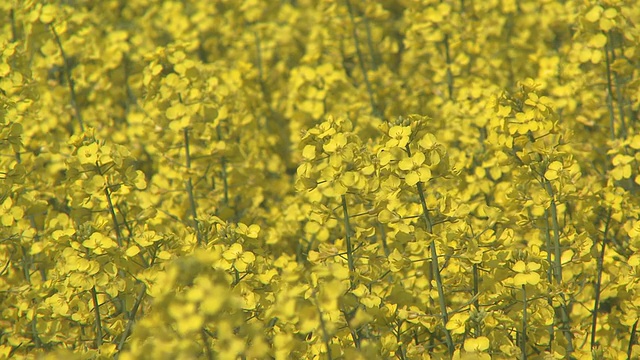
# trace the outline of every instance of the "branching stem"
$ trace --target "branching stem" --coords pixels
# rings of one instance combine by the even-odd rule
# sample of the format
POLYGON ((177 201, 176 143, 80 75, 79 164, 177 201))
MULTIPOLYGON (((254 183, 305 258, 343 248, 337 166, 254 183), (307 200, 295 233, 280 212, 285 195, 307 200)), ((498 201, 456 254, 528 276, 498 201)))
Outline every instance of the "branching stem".
POLYGON ((96 330, 95 345, 96 349, 100 348, 102 344, 103 338, 103 334, 101 318, 98 300, 97 297, 97 293, 94 285, 91 289, 91 293, 94 310, 95 318, 95 326, 96 330))
MULTIPOLYGON (((621 134, 622 138, 626 139, 627 135, 627 127, 624 112, 624 106, 625 100, 622 91, 622 86, 619 75, 617 71, 613 70, 613 75, 615 83, 616 93, 616 102, 617 102, 620 121, 621 134)), ((612 33, 613 32, 609 31, 607 44, 609 45, 611 54, 611 60, 615 62, 616 58, 614 47, 612 33)))
POLYGON ((527 359, 526 347, 527 341, 527 305, 528 307, 527 299, 526 288, 525 284, 522 285, 523 305, 522 330, 521 347, 522 359, 525 360, 527 359))
MULTIPOLYGON (((193 188, 193 183, 190 174, 186 182, 186 187, 189 199, 190 207, 193 223, 194 228, 196 232, 197 241, 198 245, 202 245, 203 241, 202 236, 199 225, 197 211, 197 205, 195 199, 193 188)), ((191 166, 191 161, 189 141, 189 130, 185 127, 183 130, 185 146, 185 150, 186 164, 187 171, 190 172, 191 166)))
POLYGON ((637 327, 638 323, 640 320, 636 320, 632 328, 630 335, 629 345, 627 351, 627 356, 628 360, 631 360, 631 358, 633 347, 636 343, 637 327))
MULTIPOLYGON (((606 68, 607 90, 607 108, 609 113, 610 121, 610 134, 611 140, 615 140, 616 136, 615 129, 615 117, 613 103, 613 91, 611 69, 611 62, 609 52, 606 46, 604 50, 605 54, 606 68)), ((610 38, 607 39, 610 41, 610 38)))
MULTIPOLYGON (((123 245, 123 238, 122 231, 115 212, 115 207, 112 200, 110 189, 110 185, 108 180, 104 189, 104 193, 107 200, 109 211, 114 225, 114 229, 116 233, 117 242, 120 247, 124 246, 123 245)), ((105 176, 99 163, 97 160, 95 164, 98 174, 101 176, 105 176)))
POLYGON ((127 339, 131 333, 133 326, 135 322, 137 313, 146 292, 146 286, 143 282, 142 287, 136 299, 132 310, 129 317, 125 330, 122 335, 117 347, 117 352, 114 358, 117 360, 121 351, 123 349, 127 339))
POLYGON ((215 359, 213 352, 209 343, 207 332, 205 328, 203 327, 201 331, 201 337, 205 350, 207 360, 211 360, 215 359))
POLYGON ((349 267, 351 285, 352 289, 354 286, 353 279, 355 271, 355 267, 353 251, 353 246, 351 238, 351 229, 349 219, 348 209, 347 205, 346 196, 342 195, 341 197, 344 217, 344 222, 346 235, 345 235, 347 250, 348 267, 349 267))
POLYGON ((597 259, 597 275, 594 292, 594 304, 592 312, 591 337, 590 343, 592 351, 596 346, 596 338, 597 318, 597 314, 599 306, 601 290, 604 256, 606 248, 607 237, 609 230, 611 219, 612 214, 612 210, 610 207, 604 230, 601 251, 597 259))
MULTIPOLYGON (((226 159, 223 155, 221 158, 221 173, 223 182, 224 198, 224 202, 227 207, 229 204, 229 200, 228 181, 227 176, 226 159)), ((218 125, 216 129, 217 131, 218 140, 221 141, 222 137, 220 125, 218 125)))
POLYGON ((446 34, 443 42, 445 53, 445 57, 447 68, 446 74, 447 78, 448 96, 449 100, 453 100, 454 82, 453 74, 451 70, 451 60, 450 51, 449 36, 446 34))
POLYGON ((63 47, 60 39, 57 33, 53 24, 51 24, 50 28, 54 36, 55 41, 59 48, 63 59, 65 73, 67 84, 69 88, 71 100, 71 104, 74 109, 75 115, 80 127, 81 131, 84 132, 84 123, 81 111, 78 103, 75 89, 75 85, 71 75, 71 65, 69 59, 66 54, 63 47))
POLYGON ((333 359, 332 355, 332 351, 330 346, 330 342, 331 338, 327 330, 325 321, 323 317, 323 313, 318 303, 316 293, 314 289, 313 295, 318 313, 320 325, 322 332, 323 339, 325 346, 327 350, 327 360, 332 360, 333 359))
MULTIPOLYGON (((555 195, 551 183, 545 179, 543 181, 546 192, 551 199, 550 208, 550 213, 552 222, 553 232, 554 258, 554 266, 555 270, 554 272, 556 283, 560 286, 563 280, 562 273, 561 251, 560 242, 560 227, 558 221, 558 216, 555 195)), ((569 315, 566 305, 566 300, 565 296, 562 292, 560 293, 561 299, 561 314, 563 325, 563 330, 567 343, 567 350, 568 354, 572 353, 574 349, 573 346, 569 315)))
POLYGON ((373 91, 364 62, 364 57, 361 50, 358 36, 355 18, 354 10, 350 1, 351 0, 345 0, 348 10, 350 18, 352 25, 352 34, 354 41, 359 63, 363 76, 366 88, 369 96, 370 104, 372 110, 372 114, 377 117, 383 117, 376 105, 373 91))
MULTIPOLYGON (((449 319, 445 298, 444 289, 439 266, 437 248, 436 250, 435 236, 432 236, 430 247, 431 251, 431 255, 432 271, 437 284, 438 298, 443 321, 443 327, 446 337, 446 342, 450 355, 452 355, 454 351, 454 346, 451 334, 446 327, 449 319)), ((430 217, 428 207, 427 207, 422 183, 418 182, 416 185, 422 208, 424 218, 428 233, 433 235, 433 223, 430 217)), ((405 148, 409 157, 411 157, 411 151, 408 143, 405 148)))

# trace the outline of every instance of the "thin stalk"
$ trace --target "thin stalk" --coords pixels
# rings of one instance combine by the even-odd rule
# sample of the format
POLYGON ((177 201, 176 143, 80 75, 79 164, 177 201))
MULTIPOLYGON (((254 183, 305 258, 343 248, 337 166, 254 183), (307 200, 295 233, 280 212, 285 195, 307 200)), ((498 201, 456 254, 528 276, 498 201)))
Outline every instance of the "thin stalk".
MULTIPOLYGON (((445 332, 447 346, 451 354, 453 353, 454 349, 453 341, 450 332, 446 328, 449 318, 447 311, 443 285, 438 260, 438 256, 435 241, 433 239, 430 245, 431 250, 432 270, 436 281, 440 308, 443 320, 443 328, 445 332)), ((420 198, 423 209, 425 220, 429 219, 428 224, 430 221, 426 207, 426 203, 421 183, 418 183, 417 185, 420 198)), ((429 228, 428 232, 433 234, 433 230, 429 228)))
POLYGON ((71 65, 69 60, 65 52, 60 39, 57 33, 53 24, 51 24, 50 28, 54 36, 55 41, 59 48, 63 59, 66 78, 67 84, 69 88, 71 100, 71 104, 74 109, 75 115, 80 127, 81 131, 84 132, 84 123, 80 108, 78 104, 76 95, 74 82, 71 76, 71 65))
POLYGON ((628 360, 631 360, 632 349, 636 342, 635 337, 636 339, 637 327, 639 320, 636 320, 632 328, 632 330, 630 336, 629 345, 627 351, 627 356, 628 360))
MULTIPOLYGON (((31 284, 31 264, 33 263, 32 259, 27 250, 24 246, 21 246, 22 250, 23 257, 22 262, 22 268, 24 277, 27 282, 31 284)), ((36 321, 37 317, 34 313, 34 316, 31 322, 31 328, 33 340, 36 348, 40 348, 42 345, 41 339, 39 337, 37 330, 37 325, 36 321)), ((10 262, 6 265, 8 266, 10 262)))
MULTIPOLYGON (((108 208, 114 224, 114 229, 116 232, 117 242, 120 247, 124 246, 123 245, 123 237, 119 222, 118 223, 117 217, 109 188, 110 186, 108 180, 104 190, 104 193, 108 203, 108 208)), ((98 173, 100 176, 104 176, 100 164, 96 161, 95 165, 98 173)))
POLYGON ((356 347, 356 349, 360 349, 361 346, 360 335, 358 330, 350 328, 350 333, 352 337, 352 341, 353 340, 356 347))
POLYGON ((352 34, 354 41, 359 63, 367 90, 369 96, 370 104, 372 110, 372 114, 377 117, 382 117, 382 115, 378 109, 374 99, 374 96, 371 84, 369 80, 367 71, 365 67, 364 61, 364 57, 360 48, 355 19, 354 11, 352 6, 350 0, 345 0, 348 10, 350 18, 352 25, 352 34))
POLYGON ((206 354, 206 358, 209 360, 213 360, 215 358, 212 350, 207 337, 207 332, 205 328, 203 327, 201 332, 201 336, 205 350, 206 354))
POLYGON ((136 320, 136 315, 146 292, 146 285, 142 282, 142 288, 139 293, 136 299, 132 310, 130 314, 129 313, 129 318, 124 332, 122 335, 117 347, 117 352, 114 358, 117 360, 121 352, 124 347, 125 343, 131 332, 134 324, 136 320))
POLYGON ((446 34, 443 42, 445 53, 445 58, 447 66, 446 76, 447 80, 448 96, 449 100, 453 100, 454 82, 453 75, 451 71, 451 61, 449 41, 449 36, 446 34))
MULTIPOLYGON (((624 113, 624 99, 621 88, 622 88, 619 75, 616 71, 613 71, 614 78, 616 91, 616 99, 620 120, 621 133, 622 137, 626 139, 627 135, 627 130, 624 113)), ((607 35, 608 39, 607 44, 609 45, 612 59, 614 62, 616 58, 614 47, 612 32, 610 30, 607 35)))
MULTIPOLYGON (((34 315, 31 321, 31 330, 33 335, 33 339, 35 348, 39 348, 42 346, 42 342, 39 336, 37 329, 37 318, 35 310, 34 315)), ((40 242, 41 240, 38 234, 38 227, 36 223, 33 213, 29 218, 31 226, 35 231, 34 242, 40 242)), ((33 255, 32 255, 29 262, 24 264, 35 263, 40 273, 42 278, 45 282, 47 278, 45 269, 41 266, 37 265, 39 262, 36 255, 36 259, 37 260, 33 261, 33 255)), ((17 163, 21 163, 20 152, 16 152, 15 155, 17 163)), ((30 269, 26 273, 27 280, 30 284, 30 269)), ((26 250, 23 246, 23 252, 26 256, 26 250)), ((11 263, 10 260, 7 264, 7 268, 11 263)), ((11 13, 13 23, 13 9, 11 13)))
POLYGON ((97 296, 95 286, 91 288, 91 294, 94 308, 95 320, 96 335, 95 342, 96 349, 100 348, 102 344, 103 338, 103 334, 101 318, 97 296))
MULTIPOLYGON (((545 220, 546 226, 545 230, 546 238, 547 260, 548 264, 552 264, 551 254, 552 248, 550 232, 549 217, 548 210, 545 210, 545 220)), ((549 343, 547 349, 549 351, 551 351, 554 338, 554 331, 555 317, 552 322, 549 326, 549 343)), ((553 284, 553 268, 554 267, 550 266, 547 272, 547 276, 549 284, 553 284)), ((550 295, 547 299, 549 306, 553 307, 553 301, 550 295)))
POLYGON ((396 352, 396 354, 401 358, 399 359, 404 360, 406 359, 405 354, 405 352, 403 348, 403 343, 401 339, 401 335, 402 333, 401 328, 403 324, 403 320, 399 320, 397 323, 396 340, 398 344, 401 344, 396 352))
MULTIPOLYGON (((126 242, 125 246, 129 245, 132 239, 132 235, 134 234, 134 230, 131 223, 134 221, 129 222, 126 220, 128 214, 126 208, 123 208, 119 203, 116 207, 118 211, 122 216, 123 220, 123 224, 122 225, 127 231, 128 235, 126 238, 126 242)), ((143 259, 144 261, 144 257, 140 257, 143 259)), ((146 265, 146 260, 144 262, 146 265)), ((137 222, 140 223, 140 221, 137 222)), ((138 253, 141 254, 143 253, 138 253)), ((148 263, 147 266, 148 268, 148 263)))
MULTIPOLYGON (((190 207, 193 223, 194 228, 196 232, 197 241, 198 245, 201 245, 203 241, 201 231, 200 233, 197 211, 197 205, 195 199, 193 188, 193 182, 189 173, 189 177, 186 183, 186 187, 189 199, 190 207)), ((188 171, 191 169, 191 161, 189 143, 189 139, 188 128, 184 127, 183 130, 185 146, 186 167, 188 171)))
POLYGON ((384 225, 378 222, 377 224, 380 231, 380 235, 384 253, 387 258, 390 254, 390 252, 386 238, 386 233, 384 225))
MULTIPOLYGON (((221 158, 221 173, 223 182, 224 198, 224 203, 227 207, 229 204, 229 198, 228 183, 227 174, 226 163, 226 159, 223 155, 221 158)), ((217 134, 219 142, 221 140, 222 140, 221 130, 220 125, 218 125, 216 131, 217 129, 217 134)))
POLYGON ((547 278, 550 284, 553 282, 553 276, 554 270, 553 261, 551 257, 551 253, 553 252, 553 247, 550 234, 551 229, 549 222, 549 211, 545 209, 545 220, 546 226, 545 231, 546 229, 545 235, 546 233, 547 262, 551 265, 547 272, 547 278))
POLYGON ((254 32, 255 43, 256 49, 256 64, 258 71, 258 77, 260 88, 262 92, 266 102, 272 112, 271 105, 270 95, 266 88, 266 84, 264 80, 264 73, 262 61, 262 54, 261 47, 260 38, 257 32, 254 32))
MULTIPOLYGON (((597 259, 597 278, 594 291, 595 291, 594 298, 594 304, 592 312, 591 341, 590 343, 592 351, 596 346, 596 337, 597 317, 597 313, 599 306, 602 282, 603 265, 607 239, 612 213, 612 209, 610 207, 605 227, 602 243, 601 251, 597 259)), ((595 243, 594 246, 598 246, 595 243)))
POLYGON ((551 197, 550 209, 550 213, 552 222, 553 234, 553 245, 554 257, 553 261, 555 281, 559 284, 563 281, 562 280, 561 252, 560 243, 560 232, 557 214, 557 207, 552 187, 549 181, 544 180, 544 185, 548 195, 551 197))
MULTIPOLYGON (((434 281, 433 274, 433 267, 431 267, 431 271, 426 271, 427 275, 428 287, 430 293, 433 289, 433 279, 434 281)), ((435 341, 433 332, 429 338, 428 346, 430 350, 431 349, 435 348, 435 341)), ((436 306, 434 299, 430 296, 428 297, 429 307, 430 308, 435 308, 436 306)), ((445 324, 445 328, 446 330, 446 326, 445 324)))
POLYGON ((344 222, 346 235, 345 240, 346 238, 347 254, 348 266, 350 274, 350 280, 352 289, 354 287, 353 278, 355 272, 355 268, 353 252, 353 245, 351 239, 351 229, 349 221, 349 217, 347 205, 346 196, 342 194, 341 198, 344 217, 344 222))
MULTIPOLYGON (((36 268, 40 274, 43 281, 47 281, 47 273, 45 270, 44 266, 40 265, 42 264, 40 260, 41 256, 40 255, 42 254, 36 254, 35 258, 34 263, 36 266, 36 268)), ((35 235, 33 239, 34 243, 43 241, 39 235, 38 236, 39 231, 35 218, 33 214, 31 214, 30 216, 29 214, 29 219, 31 226, 35 231, 35 235)))
POLYGON ((521 350, 523 360, 527 359, 526 347, 527 339, 527 308, 528 304, 527 301, 526 288, 524 284, 522 285, 523 303, 523 310, 522 327, 521 350))
MULTIPOLYGON (((454 351, 454 346, 451 334, 446 327, 449 319, 445 298, 443 285, 438 261, 438 257, 435 240, 433 238, 430 245, 431 253, 431 259, 433 275, 436 281, 439 300, 440 311, 441 311, 443 322, 443 327, 446 337, 446 345, 451 356, 454 351)), ((423 212, 423 217, 425 221, 428 233, 433 235, 433 223, 430 217, 426 202, 423 188, 421 181, 416 184, 423 212)), ((407 144, 405 148, 409 157, 412 157, 409 145, 407 144)))
POLYGON ((30 324, 31 325, 31 329, 33 336, 34 345, 36 349, 41 348, 42 346, 42 342, 39 336, 37 328, 37 317, 36 312, 34 309, 34 314, 30 324))
POLYGON ((326 328, 326 325, 323 317, 323 313, 318 303, 317 298, 315 291, 313 293, 313 297, 315 301, 316 307, 319 315, 319 319, 322 332, 323 338, 324 343, 327 350, 327 358, 328 360, 332 360, 333 359, 332 352, 330 346, 330 341, 331 339, 326 328))
MULTIPOLYGON (((610 121, 610 135, 612 140, 616 139, 615 128, 615 117, 613 105, 613 94, 610 62, 611 62, 607 48, 605 47, 606 72, 607 82, 607 108, 609 113, 610 121)), ((610 41, 610 39, 607 40, 610 41)))
MULTIPOLYGON (((258 70, 258 80, 261 92, 262 92, 264 102, 267 106, 268 112, 267 116, 262 116, 265 120, 264 127, 278 135, 279 135, 278 149, 277 151, 280 155, 285 165, 289 168, 291 162, 289 150, 291 146, 290 141, 289 131, 287 126, 280 126, 277 120, 283 118, 273 106, 271 93, 269 91, 267 82, 268 76, 265 76, 263 55, 260 37, 258 31, 254 31, 254 36, 256 51, 256 66, 258 70)), ((261 122, 259 126, 263 126, 261 122)))
POLYGON ((367 43, 371 59, 372 68, 374 71, 377 70, 379 61, 378 62, 378 57, 374 49, 373 41, 372 37, 370 24, 369 20, 365 16, 364 20, 367 38, 367 43))
MULTIPOLYGON (((560 229, 558 221, 557 207, 554 193, 550 182, 544 179, 544 186, 551 199, 550 210, 553 229, 554 234, 553 237, 555 260, 554 258, 555 274, 555 278, 558 285, 562 285, 562 271, 561 260, 560 237, 560 229)), ((563 332, 567 340, 567 349, 568 355, 574 351, 572 340, 572 336, 570 326, 570 321, 567 308, 565 303, 566 299, 563 293, 559 293, 562 299, 561 306, 561 313, 563 325, 563 332)))
POLYGON ((131 106, 137 104, 137 98, 130 85, 130 72, 131 74, 129 63, 129 57, 127 53, 123 58, 122 63, 124 79, 125 90, 127 97, 127 101, 125 105, 127 114, 130 112, 131 106))
POLYGON ((13 8, 11 8, 10 11, 10 18, 12 37, 12 42, 17 42, 18 40, 17 30, 15 18, 15 12, 13 8))
MULTIPOLYGON (((476 309, 476 311, 480 311, 480 306, 478 298, 479 298, 479 272, 478 265, 474 263, 472 268, 473 274, 473 291, 474 299, 473 303, 476 309)), ((481 326, 480 322, 476 322, 475 333, 475 337, 481 336, 481 326)))

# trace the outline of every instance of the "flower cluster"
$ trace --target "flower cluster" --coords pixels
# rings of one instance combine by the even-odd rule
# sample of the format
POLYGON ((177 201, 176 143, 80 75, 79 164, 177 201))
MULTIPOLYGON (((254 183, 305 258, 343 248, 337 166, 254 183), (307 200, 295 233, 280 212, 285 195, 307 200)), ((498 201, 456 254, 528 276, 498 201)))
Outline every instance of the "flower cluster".
POLYGON ((640 5, 632 0, 574 2, 417 0, 357 1, 75 1, 0 2, 0 151, 0 358, 193 359, 381 358, 420 359, 639 358, 640 248, 640 70, 640 5))

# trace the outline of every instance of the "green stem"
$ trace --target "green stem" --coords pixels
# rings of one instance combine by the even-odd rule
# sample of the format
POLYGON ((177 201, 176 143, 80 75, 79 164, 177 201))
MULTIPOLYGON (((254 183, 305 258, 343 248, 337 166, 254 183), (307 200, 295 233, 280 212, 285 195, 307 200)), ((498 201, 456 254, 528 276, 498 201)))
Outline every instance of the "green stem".
POLYGON ((636 320, 632 328, 632 330, 630 336, 629 345, 627 351, 627 356, 628 360, 631 360, 631 356, 633 348, 633 344, 634 346, 636 342, 636 339, 637 327, 639 320, 636 320))
POLYGON ((122 62, 125 88, 125 91, 127 96, 127 100, 126 105, 127 113, 129 113, 132 105, 137 105, 137 98, 130 84, 130 78, 131 72, 129 63, 130 61, 129 56, 127 53, 123 58, 122 62))
POLYGON ((122 335, 117 347, 117 352, 114 358, 117 360, 124 346, 127 339, 131 333, 134 324, 136 320, 136 315, 146 292, 146 286, 143 282, 142 287, 136 299, 132 310, 129 317, 125 330, 122 335))
POLYGON ((317 298, 315 291, 312 293, 315 301, 316 307, 318 312, 320 324, 322 332, 323 338, 324 343, 327 350, 327 358, 328 360, 332 360, 333 359, 332 355, 332 351, 330 345, 330 341, 331 339, 326 328, 326 324, 325 321, 323 317, 323 313, 318 303, 317 298))
POLYGON ((18 37, 16 24, 15 17, 15 12, 13 8, 11 8, 10 11, 10 18, 11 28, 12 38, 12 42, 16 42, 18 41, 18 37))
POLYGON ((387 257, 390 255, 390 251, 388 245, 386 237, 386 234, 385 225, 382 224, 378 222, 377 225, 380 231, 381 242, 383 247, 384 252, 387 257))
MULTIPOLYGON (((436 282, 438 294, 440 310, 442 315, 443 323, 443 327, 446 337, 446 342, 450 355, 452 355, 454 351, 454 346, 451 334, 446 327, 449 319, 445 298, 444 289, 439 266, 438 257, 435 240, 435 236, 432 236, 431 244, 430 245, 431 253, 432 271, 436 282)), ((423 188, 421 181, 416 184, 422 208, 424 220, 429 234, 433 235, 433 223, 430 217, 426 202, 423 188)), ((405 148, 409 157, 412 157, 408 143, 405 148)))
MULTIPOLYGON (((543 180, 545 189, 546 189, 547 193, 551 199, 550 210, 554 235, 553 234, 554 252, 555 279, 558 286, 562 285, 562 268, 561 259, 560 236, 560 229, 558 219, 557 207, 554 193, 550 182, 547 179, 543 180)), ((568 310, 566 306, 566 299, 563 293, 561 291, 560 295, 562 299, 561 304, 561 313, 563 325, 563 332, 567 341, 567 352, 569 356, 574 351, 572 340, 568 310)))
POLYGON ((372 88, 364 62, 364 57, 360 48, 355 19, 354 11, 352 6, 350 0, 345 0, 348 10, 350 18, 352 25, 352 35, 354 39, 356 51, 358 58, 359 63, 367 90, 373 115, 380 118, 383 117, 376 105, 372 88))
POLYGON ((38 310, 34 309, 34 314, 33 318, 31 322, 31 329, 35 348, 38 349, 42 347, 42 342, 39 336, 37 328, 37 311, 38 310))
MULTIPOLYGON (((478 298, 479 298, 479 272, 478 265, 474 263, 473 266, 473 292, 475 300, 473 302, 477 312, 480 310, 480 306, 478 298)), ((475 337, 477 337, 481 336, 481 326, 480 321, 476 322, 475 333, 475 337)))
POLYGON ((606 67, 607 89, 607 108, 609 113, 610 123, 610 136, 613 141, 616 138, 615 129, 615 117, 613 105, 613 94, 611 74, 610 59, 608 50, 605 46, 604 52, 605 52, 606 67))
POLYGON ((274 119, 274 110, 271 103, 271 97, 266 85, 264 77, 264 72, 260 39, 259 34, 255 30, 254 35, 256 51, 256 65, 258 72, 258 81, 264 100, 269 110, 268 116, 265 116, 265 127, 269 128, 268 127, 268 123, 269 119, 274 119))
POLYGON ((70 93, 72 107, 74 108, 75 116, 79 124, 81 131, 84 132, 84 123, 80 108, 78 104, 76 95, 74 82, 71 76, 71 65, 69 60, 65 52, 60 39, 57 33, 53 24, 51 24, 50 28, 54 36, 55 41, 59 48, 63 59, 66 78, 70 93))
MULTIPOLYGON (((552 264, 551 254, 552 252, 552 248, 550 232, 549 217, 548 210, 545 210, 545 222, 546 226, 545 230, 546 238, 547 260, 548 264, 552 264)), ((549 351, 551 351, 554 338, 554 328, 555 318, 549 326, 549 343, 547 349, 549 351)), ((547 279, 550 285, 553 281, 553 268, 554 267, 550 266, 547 272, 547 279)), ((551 294, 547 299, 549 306, 553 308, 553 300, 551 294)))
POLYGON ((94 308, 95 320, 96 335, 95 342, 96 349, 100 348, 102 344, 103 338, 103 334, 101 318, 98 300, 97 297, 97 293, 94 285, 91 289, 91 294, 94 308))
POLYGON ((212 350, 207 337, 207 332, 205 328, 203 327, 201 332, 201 336, 205 350, 206 354, 208 360, 212 360, 215 358, 212 350))
MULTIPOLYGON (((190 207, 193 223, 194 228, 196 232, 197 242, 200 246, 203 242, 202 235, 200 231, 197 212, 197 205, 195 199, 193 188, 193 182, 189 173, 189 177, 186 183, 186 187, 189 199, 190 207)), ((188 128, 184 127, 183 130, 185 146, 186 166, 187 170, 191 170, 191 162, 189 142, 188 128)))
POLYGON ((400 358, 401 360, 405 360, 406 359, 405 352, 403 348, 403 343, 401 337, 402 332, 401 330, 403 322, 404 321, 400 320, 397 322, 396 341, 399 345, 400 344, 396 353, 400 358))
MULTIPOLYGON (((21 246, 23 256, 22 263, 22 267, 24 278, 30 285, 31 281, 31 264, 33 263, 32 259, 27 250, 25 246, 21 246)), ((41 340, 38 334, 37 330, 36 321, 37 317, 34 313, 34 317, 31 322, 32 339, 36 348, 40 348, 42 345, 41 340)), ((7 267, 8 267, 11 262, 8 262, 7 267)))
POLYGON ((557 212, 557 207, 552 186, 548 180, 544 180, 544 185, 548 195, 551 197, 550 209, 550 213, 552 222, 553 234, 553 245, 554 257, 553 262, 554 270, 554 274, 557 284, 561 284, 563 276, 562 275, 561 257, 560 236, 559 226, 557 212))
POLYGON ((527 305, 528 305, 527 301, 526 288, 524 284, 522 285, 523 303, 523 309, 522 328, 521 351, 523 360, 527 359, 526 347, 527 339, 527 305))
MULTIPOLYGON (((591 340, 590 342, 592 351, 596 346, 596 337, 597 317, 597 313, 599 306, 601 290, 603 267, 604 257, 606 246, 607 236, 609 229, 612 214, 612 210, 610 207, 605 228, 602 243, 601 251, 597 259, 597 277, 595 285, 594 293, 594 304, 592 312, 591 340)), ((598 246, 595 243, 594 246, 598 246)))
MULTIPOLYGON (((627 128, 625 120, 624 111, 624 98, 622 92, 622 85, 618 74, 615 70, 612 72, 614 77, 616 92, 616 101, 618 106, 618 110, 620 119, 620 123, 621 133, 622 137, 626 139, 627 135, 627 128)), ((612 32, 610 30, 607 35, 608 39, 607 43, 610 49, 612 60, 615 61, 616 57, 614 48, 612 32)))
POLYGON ((350 280, 352 289, 354 286, 353 277, 355 273, 355 268, 353 252, 353 245, 351 239, 351 229, 349 221, 349 217, 347 205, 346 196, 342 195, 341 197, 344 217, 345 230, 346 234, 345 239, 346 239, 347 253, 348 266, 350 274, 350 280))
POLYGON ((373 41, 372 37, 370 24, 369 20, 365 17, 364 20, 367 37, 367 43, 371 59, 372 67, 373 71, 377 70, 379 61, 378 62, 378 57, 374 49, 373 41))
MULTIPOLYGON (((105 196, 108 204, 108 208, 114 224, 114 229, 116 232, 117 242, 120 247, 124 246, 123 245, 123 237, 119 222, 118 221, 117 216, 115 212, 115 208, 111 196, 110 189, 110 185, 107 181, 104 191, 105 196)), ((96 161, 95 165, 98 173, 100 176, 104 176, 100 164, 96 161)))
POLYGON ((443 42, 445 51, 445 57, 447 68, 446 74, 447 78, 448 96, 449 100, 453 100, 454 82, 453 75, 451 69, 450 44, 449 46, 449 36, 446 34, 443 42))
POLYGON ((266 84, 264 78, 264 71, 262 61, 262 54, 261 47, 260 38, 257 32, 254 32, 255 43, 256 49, 256 64, 258 71, 258 77, 260 88, 262 92, 266 102, 271 109, 271 102, 270 95, 266 88, 266 84))
MULTIPOLYGON (((221 173, 223 182, 224 196, 224 203, 227 207, 229 204, 229 200, 228 181, 227 177, 226 160, 224 156, 222 156, 221 159, 221 173)), ((218 125, 216 129, 218 138, 219 142, 220 141, 222 140, 222 137, 220 125, 218 125)))

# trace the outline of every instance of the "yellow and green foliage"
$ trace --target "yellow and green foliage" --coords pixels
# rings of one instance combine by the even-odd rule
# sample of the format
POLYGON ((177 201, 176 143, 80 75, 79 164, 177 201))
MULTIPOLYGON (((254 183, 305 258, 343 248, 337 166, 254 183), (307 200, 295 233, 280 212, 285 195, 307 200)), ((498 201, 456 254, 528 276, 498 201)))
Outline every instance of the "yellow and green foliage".
POLYGON ((485 359, 639 359, 640 264, 640 3, 632 0, 498 0, 476 1, 440 0, 221 0, 217 1, 81 0, 6 1, 0 5, 0 359, 485 359))

